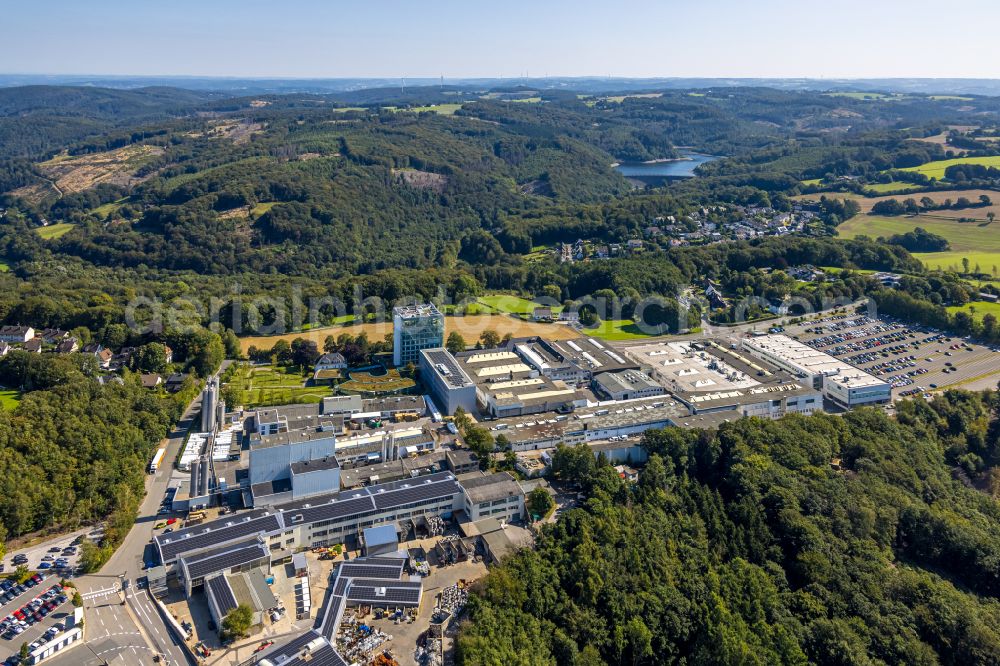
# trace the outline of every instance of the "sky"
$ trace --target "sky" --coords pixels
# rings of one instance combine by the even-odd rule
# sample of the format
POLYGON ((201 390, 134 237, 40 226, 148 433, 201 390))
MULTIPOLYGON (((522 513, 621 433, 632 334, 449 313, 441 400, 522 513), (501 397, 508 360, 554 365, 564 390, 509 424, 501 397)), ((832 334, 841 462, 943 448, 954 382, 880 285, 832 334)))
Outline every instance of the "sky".
POLYGON ((897 77, 1000 78, 1000 61, 994 46, 1000 15, 998 0, 963 0, 952 17, 941 0, 668 0, 653 1, 535 0, 452 1, 340 0, 35 0, 4 3, 0 72, 8 74, 74 74, 330 78, 359 77, 506 77, 533 76, 874 78, 897 77))

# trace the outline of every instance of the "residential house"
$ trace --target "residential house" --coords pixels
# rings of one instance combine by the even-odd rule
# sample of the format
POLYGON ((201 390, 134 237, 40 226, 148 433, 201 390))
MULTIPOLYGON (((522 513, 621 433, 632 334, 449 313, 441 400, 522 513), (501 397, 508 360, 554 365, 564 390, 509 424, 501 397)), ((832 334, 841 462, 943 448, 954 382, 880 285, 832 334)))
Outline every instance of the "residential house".
POLYGON ((9 344, 4 341, 0 341, 0 358, 6 356, 9 352, 11 348, 9 344))
POLYGON ((69 338, 59 342, 56 347, 56 353, 73 353, 79 351, 79 344, 76 338, 69 338))
POLYGON ((23 350, 30 353, 40 353, 42 349, 42 340, 39 338, 34 338, 24 343, 23 350))
POLYGON ((180 391, 187 376, 185 373, 173 373, 165 380, 165 388, 167 392, 174 393, 180 391))
POLYGON ((44 343, 53 344, 57 344, 67 339, 71 336, 68 332, 58 329, 49 328, 43 330, 39 336, 44 343))
POLYGON ((8 325, 0 327, 0 341, 11 343, 24 343, 34 338, 35 334, 34 329, 28 326, 12 325, 8 325))
POLYGON ((314 367, 314 373, 313 378, 316 383, 322 382, 327 383, 340 378, 342 370, 346 369, 348 365, 343 355, 339 353, 334 352, 324 354, 318 359, 314 367))
POLYGON ((532 317, 533 321, 539 322, 546 321, 551 321, 553 318, 553 314, 551 308, 547 307, 537 307, 533 309, 532 317))
POLYGON ((101 348, 92 354, 97 358, 99 367, 105 369, 109 369, 114 355, 110 349, 106 348, 101 348))
POLYGON ((145 373, 140 376, 141 383, 144 388, 154 388, 161 385, 163 381, 162 377, 158 374, 154 373, 145 373))
POLYGON ((621 464, 614 467, 615 470, 622 479, 630 483, 637 483, 639 476, 639 472, 635 469, 627 465, 621 464))
POLYGON ((725 298, 716 286, 710 281, 708 281, 708 285, 705 291, 705 296, 709 301, 712 308, 724 308, 728 305, 725 298))

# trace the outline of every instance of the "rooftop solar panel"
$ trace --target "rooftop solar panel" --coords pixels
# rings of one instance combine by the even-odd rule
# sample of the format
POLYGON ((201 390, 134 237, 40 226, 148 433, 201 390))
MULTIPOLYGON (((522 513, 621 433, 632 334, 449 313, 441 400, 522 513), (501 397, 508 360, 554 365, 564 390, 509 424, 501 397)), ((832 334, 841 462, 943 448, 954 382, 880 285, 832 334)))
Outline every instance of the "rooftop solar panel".
POLYGON ((164 563, 169 563, 186 553, 222 545, 259 533, 276 531, 281 528, 275 515, 265 515, 247 520, 243 514, 226 521, 217 521, 184 530, 183 532, 170 534, 168 539, 161 535, 157 536, 157 543, 164 563))
POLYGON ((231 588, 226 580, 224 576, 218 576, 205 581, 209 592, 215 600, 218 609, 221 616, 225 616, 230 611, 237 607, 237 603, 231 588))
POLYGON ((458 493, 458 485, 455 481, 426 482, 416 479, 417 483, 411 483, 410 488, 402 488, 389 492, 376 494, 374 498, 377 510, 388 510, 394 507, 417 502, 429 501, 458 493))
POLYGON ((392 577, 398 579, 401 569, 400 567, 362 564, 345 564, 341 566, 340 573, 340 577, 363 578, 374 578, 379 579, 392 577))
POLYGON ((374 605, 384 605, 399 604, 416 605, 420 601, 421 590, 417 588, 384 587, 384 593, 374 587, 352 585, 349 589, 347 598, 349 602, 366 603, 374 605))
POLYGON ((188 558, 184 558, 188 574, 191 579, 200 578, 209 574, 222 571, 253 562, 253 561, 268 557, 268 551, 264 545, 254 540, 254 541, 220 549, 188 558))

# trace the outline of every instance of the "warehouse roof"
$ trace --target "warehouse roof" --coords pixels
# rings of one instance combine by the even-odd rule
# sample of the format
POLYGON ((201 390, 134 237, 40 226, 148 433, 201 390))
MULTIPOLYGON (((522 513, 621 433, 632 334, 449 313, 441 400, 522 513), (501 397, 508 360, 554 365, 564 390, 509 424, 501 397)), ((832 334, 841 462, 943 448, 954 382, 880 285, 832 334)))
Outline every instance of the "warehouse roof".
POLYGON ((474 472, 460 476, 460 482, 470 500, 475 503, 480 503, 514 496, 523 495, 523 491, 514 478, 508 472, 498 472, 493 474, 485 475, 480 472, 474 472))

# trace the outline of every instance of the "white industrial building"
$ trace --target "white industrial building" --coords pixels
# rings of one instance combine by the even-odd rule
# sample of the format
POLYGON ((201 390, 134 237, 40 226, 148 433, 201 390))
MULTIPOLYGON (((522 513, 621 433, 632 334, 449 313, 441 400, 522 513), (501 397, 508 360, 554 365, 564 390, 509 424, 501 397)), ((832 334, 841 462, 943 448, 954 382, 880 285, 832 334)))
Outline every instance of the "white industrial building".
POLYGON ((809 386, 822 392, 825 397, 845 408, 888 403, 891 398, 891 385, 824 352, 815 349, 785 335, 776 334, 743 339, 741 347, 754 356, 788 372, 804 378, 809 386))

